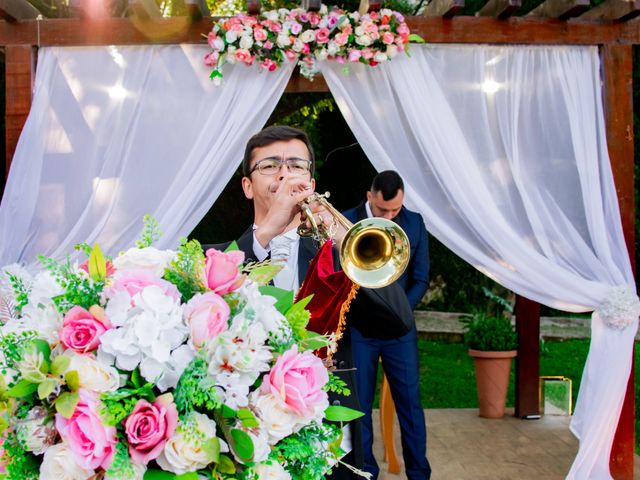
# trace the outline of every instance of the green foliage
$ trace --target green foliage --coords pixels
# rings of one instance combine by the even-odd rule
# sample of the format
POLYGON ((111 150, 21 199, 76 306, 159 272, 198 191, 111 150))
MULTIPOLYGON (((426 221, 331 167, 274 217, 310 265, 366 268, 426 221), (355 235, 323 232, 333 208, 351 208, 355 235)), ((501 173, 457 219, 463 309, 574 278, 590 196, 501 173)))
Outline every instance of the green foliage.
POLYGON ((27 451, 22 441, 15 430, 8 430, 4 441, 2 445, 4 452, 1 459, 7 461, 6 466, 6 473, 4 478, 7 480, 30 480, 39 478, 39 463, 33 455, 27 451))
POLYGON ((334 392, 341 395, 348 396, 352 394, 346 383, 339 377, 333 373, 329 372, 329 379, 323 388, 326 392, 334 392))
POLYGON ((118 436, 118 441, 116 444, 116 450, 111 465, 107 471, 107 477, 116 480, 135 480, 137 477, 129 455, 126 438, 123 434, 119 433, 118 436))
POLYGON ((181 414, 187 414, 197 408, 212 411, 220 407, 222 403, 216 392, 215 383, 207 371, 207 364, 203 354, 199 353, 189 364, 181 376, 173 393, 175 403, 178 410, 181 414))
POLYGON ((7 368, 13 369, 17 369, 16 365, 20 360, 25 350, 25 346, 38 337, 36 331, 24 331, 22 332, 9 332, 5 333, 0 336, 0 353, 4 361, 2 365, 3 370, 1 372, 3 375, 7 373, 7 368))
POLYGON ((143 398, 152 402, 155 398, 153 391, 153 384, 148 383, 138 388, 123 388, 119 389, 114 392, 106 392, 101 395, 101 399, 102 405, 100 413, 102 419, 107 425, 116 426, 132 412, 139 398, 143 398))
POLYGON ((83 243, 77 244, 74 246, 74 250, 83 252, 88 258, 91 254, 92 248, 88 243, 84 242, 83 243))
POLYGON ((164 278, 174 284, 178 289, 182 296, 183 301, 188 301, 197 293, 205 291, 205 288, 202 282, 201 274, 204 270, 205 260, 201 245, 197 240, 189 240, 182 238, 175 258, 165 272, 164 278))
POLYGON ((517 347, 517 336, 510 320, 502 316, 489 316, 484 313, 477 313, 470 318, 462 321, 465 323, 465 341, 470 349, 485 351, 504 351, 515 350, 517 347))
POLYGON ((309 296, 292 305, 286 312, 285 317, 291 328, 293 333, 293 339, 298 343, 309 336, 306 328, 310 320, 310 312, 305 309, 313 296, 309 296))
POLYGON ((352 421, 363 416, 364 413, 347 407, 341 406, 333 405, 328 407, 325 411, 325 418, 330 421, 341 422, 347 422, 352 421))
POLYGON ((159 227, 157 220, 153 217, 147 214, 143 219, 144 224, 142 232, 139 240, 135 242, 136 247, 141 249, 152 246, 162 235, 162 233, 159 227))
POLYGON ((40 255, 38 259, 42 264, 53 276, 63 289, 64 293, 55 297, 52 299, 60 312, 65 313, 74 306, 80 306, 88 310, 93 305, 98 305, 100 302, 100 295, 104 286, 104 280, 99 281, 95 281, 80 274, 75 271, 68 257, 65 263, 61 263, 49 258, 40 255))
POLYGON ((330 473, 325 470, 327 459, 340 455, 338 441, 341 436, 341 430, 337 425, 329 424, 312 424, 303 428, 299 432, 284 439, 275 446, 270 455, 270 459, 275 460, 282 464, 287 466, 293 480, 320 480, 325 478, 325 474, 330 473), (318 447, 324 439, 328 439, 328 443, 335 449, 324 450, 318 447))
POLYGON ((29 302, 28 297, 30 290, 24 283, 22 279, 12 274, 7 273, 8 278, 11 286, 14 292, 16 303, 14 307, 16 312, 16 313, 20 313, 22 308, 29 302))

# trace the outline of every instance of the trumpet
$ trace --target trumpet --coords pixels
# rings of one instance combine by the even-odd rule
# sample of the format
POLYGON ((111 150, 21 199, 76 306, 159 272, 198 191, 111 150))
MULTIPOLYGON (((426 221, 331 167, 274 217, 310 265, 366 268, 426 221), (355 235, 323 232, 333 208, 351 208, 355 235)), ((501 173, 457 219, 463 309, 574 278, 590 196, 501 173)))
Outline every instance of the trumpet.
POLYGON ((322 194, 315 193, 312 194, 299 204, 310 225, 301 224, 297 231, 300 236, 311 237, 322 243, 333 237, 339 223, 347 231, 340 246, 340 263, 344 272, 354 283, 367 288, 380 288, 389 285, 402 275, 408 264, 410 253, 410 245, 406 234, 403 229, 394 222, 386 219, 377 217, 365 219, 353 224, 328 202, 329 192, 322 194), (324 223, 317 224, 310 206, 315 202, 319 203, 333 216, 333 223, 327 227, 324 223))

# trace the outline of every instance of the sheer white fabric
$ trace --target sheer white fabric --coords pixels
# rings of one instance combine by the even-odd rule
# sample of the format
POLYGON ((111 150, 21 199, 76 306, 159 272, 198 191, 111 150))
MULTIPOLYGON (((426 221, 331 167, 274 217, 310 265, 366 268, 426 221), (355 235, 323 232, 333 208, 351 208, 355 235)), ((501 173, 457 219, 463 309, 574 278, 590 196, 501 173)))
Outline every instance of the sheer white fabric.
POLYGON ((142 228, 142 217, 148 213, 158 220, 163 236, 158 243, 159 248, 176 247, 179 238, 188 234, 203 217, 239 166, 247 139, 261 129, 283 93, 293 65, 268 74, 242 65, 226 65, 223 88, 216 88, 208 77, 208 68, 202 63, 207 46, 173 46, 134 47, 44 48, 40 50, 33 104, 16 151, 0 210, 0 266, 17 261, 32 265, 39 254, 61 259, 79 242, 99 243, 104 251, 114 254, 134 244, 142 228))
MULTIPOLYGON (((602 107, 598 52, 596 47, 510 47, 504 46, 411 46, 411 58, 398 57, 375 68, 354 65, 346 76, 338 64, 324 61, 321 69, 345 118, 377 171, 395 168, 405 180, 408 205, 421 212, 430 232, 463 258, 500 283, 522 295, 558 309, 576 312, 593 311, 610 295, 613 287, 625 284, 635 294, 634 281, 622 232, 618 205, 607 152, 602 107)), ((592 340, 571 428, 580 439, 580 448, 567 479, 608 479, 610 451, 630 371, 637 317, 628 319, 632 326, 621 330, 605 326, 599 314, 592 315, 592 340)))

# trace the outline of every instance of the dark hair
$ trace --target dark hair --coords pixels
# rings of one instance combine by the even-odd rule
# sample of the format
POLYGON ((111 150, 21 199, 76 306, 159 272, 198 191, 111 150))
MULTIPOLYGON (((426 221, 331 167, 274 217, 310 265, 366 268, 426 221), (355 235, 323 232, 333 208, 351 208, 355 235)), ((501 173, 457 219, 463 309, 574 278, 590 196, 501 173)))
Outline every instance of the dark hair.
POLYGON ((387 201, 395 198, 399 190, 404 191, 404 187, 403 180, 397 172, 392 170, 388 170, 379 173, 373 180, 371 188, 371 192, 381 192, 384 200, 387 201))
POLYGON ((315 161, 313 148, 307 135, 303 130, 287 126, 270 126, 262 130, 250 138, 246 146, 242 164, 243 176, 249 176, 251 168, 251 163, 253 151, 257 148, 267 146, 280 141, 300 140, 305 144, 310 154, 311 166, 311 176, 313 177, 315 166, 315 161))

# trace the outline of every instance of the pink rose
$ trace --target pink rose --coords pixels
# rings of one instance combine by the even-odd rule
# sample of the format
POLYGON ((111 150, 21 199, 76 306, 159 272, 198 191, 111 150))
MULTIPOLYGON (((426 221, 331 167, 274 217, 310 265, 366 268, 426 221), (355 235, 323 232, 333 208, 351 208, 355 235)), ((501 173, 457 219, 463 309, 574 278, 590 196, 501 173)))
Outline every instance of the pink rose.
POLYGON ((265 59, 261 64, 261 66, 265 69, 269 71, 274 71, 277 67, 277 63, 274 61, 270 59, 265 59))
POLYGON ((273 48, 273 44, 272 42, 267 40, 268 41, 264 42, 263 47, 268 50, 271 50, 273 48))
POLYGON ((397 33, 400 35, 409 35, 410 31, 408 27, 405 23, 402 23, 397 29, 397 33))
POLYGON ((254 37, 256 41, 260 41, 263 42, 267 39, 268 35, 266 31, 264 29, 260 28, 256 28, 255 30, 254 28, 254 37))
POLYGON ((286 58, 290 61, 294 61, 297 59, 298 55, 297 53, 292 50, 288 49, 289 50, 285 50, 285 54, 286 58))
POLYGON ((349 51, 348 60, 351 62, 357 62, 359 61, 361 57, 361 53, 360 51, 356 49, 353 49, 349 51))
POLYGON ((308 16, 309 22, 312 26, 316 26, 320 23, 321 19, 321 16, 316 12, 310 12, 308 16))
POLYGON ((389 45, 393 43, 395 39, 393 33, 389 32, 384 32, 382 36, 382 42, 387 45, 389 45))
POLYGON ((112 326, 109 321, 104 315, 104 311, 99 307, 92 307, 93 312, 90 312, 79 306, 74 306, 65 314, 62 329, 59 334, 62 345, 67 349, 72 349, 79 353, 87 353, 97 349, 100 343, 100 336, 112 326))
POLYGON ((348 42, 349 34, 345 33, 346 32, 341 32, 335 36, 334 40, 336 44, 336 45, 341 46, 345 45, 348 42))
POLYGON ((320 44, 327 43, 329 39, 329 33, 330 35, 329 29, 325 28, 321 28, 316 31, 316 42, 320 44))
POLYGON ((117 293, 123 291, 127 291, 132 298, 147 287, 154 285, 160 287, 164 294, 173 298, 179 300, 181 296, 175 285, 167 281, 157 277, 147 272, 140 271, 138 272, 131 271, 127 272, 116 272, 113 279, 113 284, 105 290, 107 297, 111 297, 117 293))
POLYGON ((205 276, 205 285, 219 295, 223 295, 237 289, 241 285, 243 278, 241 275, 238 267, 244 260, 244 252, 238 250, 225 253, 214 249, 210 249, 206 251, 205 276))
POLYGON ((374 53, 372 49, 370 48, 366 48, 361 51, 361 53, 362 57, 366 60, 369 60, 373 58, 374 57, 374 53))
POLYGON ((292 410, 299 415, 313 415, 315 406, 327 402, 327 393, 322 389, 328 380, 328 374, 321 360, 309 351, 298 353, 296 344, 292 348, 279 357, 269 373, 264 376, 261 388, 263 392, 270 393, 281 400, 292 410))
POLYGON ((297 35, 301 32, 302 28, 302 26, 301 24, 297 22, 293 22, 290 30, 292 34, 297 35))
POLYGON ((168 440, 175 432, 178 420, 178 413, 171 394, 165 394, 158 397, 152 404, 143 399, 138 400, 132 412, 125 420, 125 431, 129 445, 129 452, 134 463, 145 465, 159 456, 168 440))
POLYGON ((94 392, 81 388, 78 391, 80 399, 71 418, 67 419, 58 413, 55 417, 55 425, 63 440, 68 444, 76 462, 81 467, 90 470, 94 470, 99 467, 106 469, 110 466, 117 442, 116 437, 116 428, 112 426, 107 426, 103 424, 98 413, 99 407, 98 395, 94 392))
POLYGON ((250 61, 251 55, 249 51, 245 49, 237 49, 235 53, 235 57, 237 61, 247 63, 250 61))
POLYGON ((191 341, 194 347, 199 348, 207 341, 215 337, 223 331, 227 329, 227 323, 230 313, 229 305, 217 294, 213 292, 205 292, 207 293, 195 295, 184 307, 184 318, 191 331, 191 341))
POLYGON ((205 54, 204 61, 205 65, 209 66, 210 67, 214 67, 217 65, 219 56, 218 52, 212 52, 205 54))

